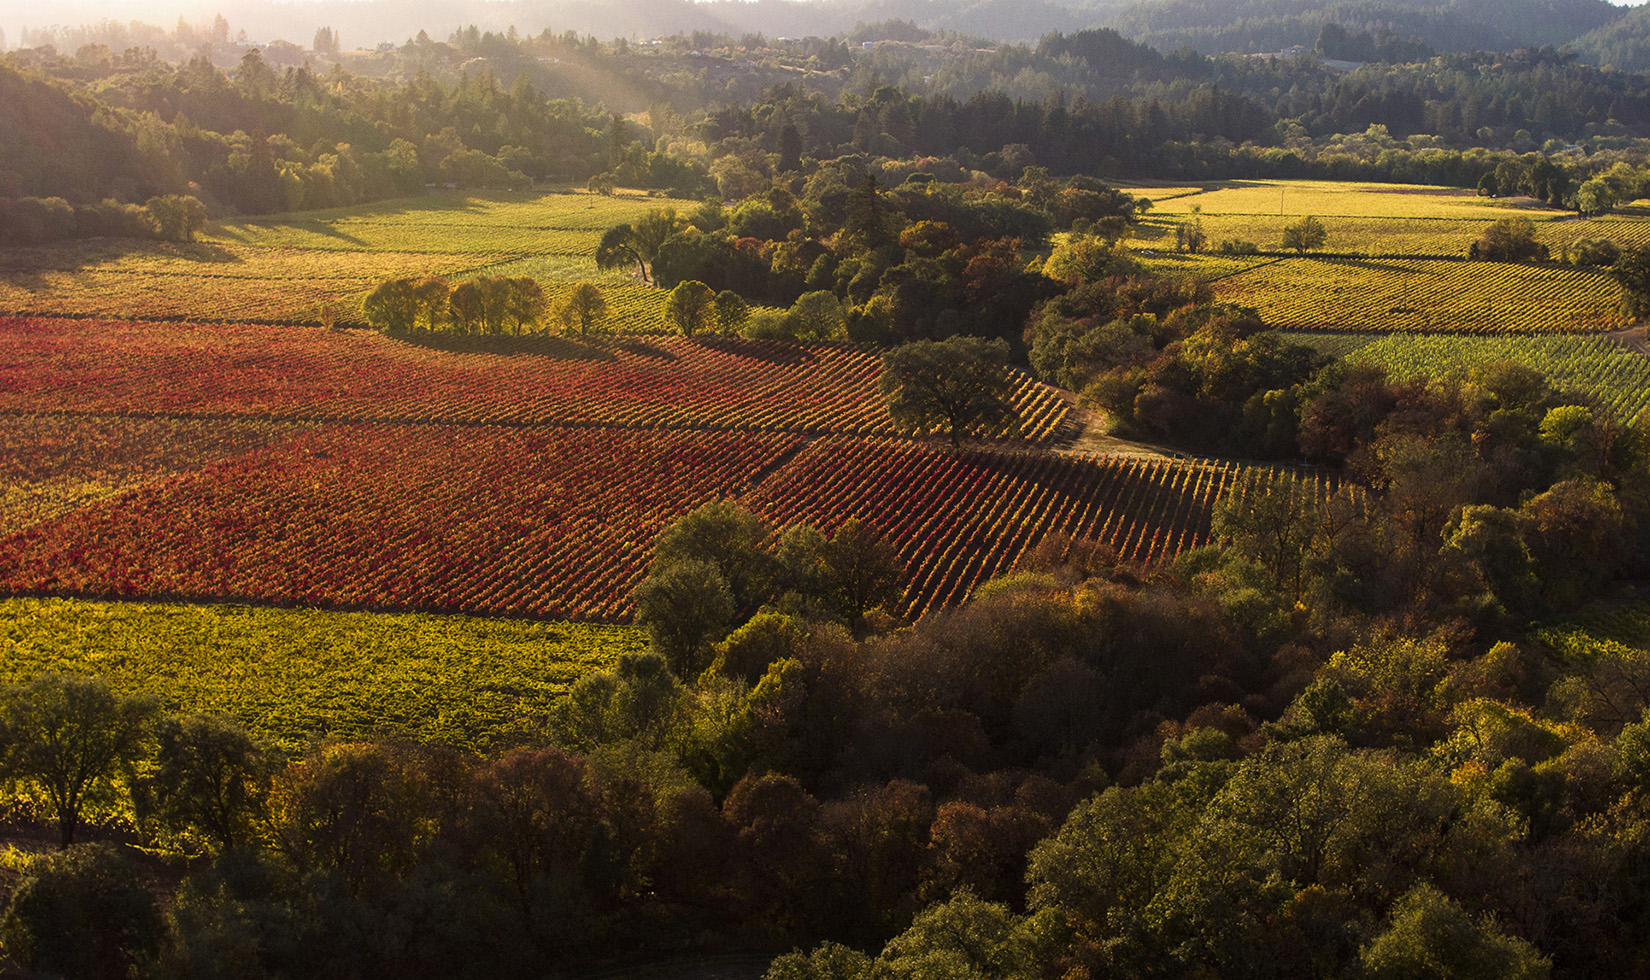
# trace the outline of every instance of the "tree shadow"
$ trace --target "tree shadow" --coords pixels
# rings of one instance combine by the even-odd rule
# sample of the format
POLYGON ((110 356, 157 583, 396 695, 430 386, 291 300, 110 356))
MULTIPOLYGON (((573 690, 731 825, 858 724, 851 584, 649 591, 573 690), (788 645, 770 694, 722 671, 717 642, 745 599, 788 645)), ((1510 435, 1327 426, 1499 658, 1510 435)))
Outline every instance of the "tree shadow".
POLYGON ((503 356, 535 356, 568 361, 615 361, 618 356, 594 342, 561 336, 535 335, 471 335, 419 330, 414 332, 390 334, 391 339, 415 347, 452 353, 476 353, 503 356))
MULTIPOLYGON (((52 290, 51 276, 77 273, 130 258, 155 260, 159 263, 184 263, 204 265, 231 265, 245 261, 224 245, 208 242, 175 243, 133 238, 89 238, 38 245, 0 248, 0 284, 31 291, 52 290)), ((109 272, 120 274, 188 274, 183 270, 158 265, 154 268, 111 268, 109 272)))
POLYGON ((696 346, 727 355, 752 359, 775 364, 798 365, 812 362, 815 358, 813 352, 803 345, 782 341, 754 340, 738 337, 706 335, 691 338, 690 342, 696 346))
POLYGON ((364 239, 340 231, 328 221, 312 219, 302 219, 289 221, 243 221, 236 228, 220 227, 214 230, 214 235, 220 238, 226 238, 242 244, 255 245, 260 241, 260 232, 285 227, 298 228, 305 232, 364 249, 371 248, 371 244, 364 239))
POLYGON ((637 337, 610 336, 603 339, 607 345, 636 356, 668 361, 677 360, 680 355, 650 340, 637 337))

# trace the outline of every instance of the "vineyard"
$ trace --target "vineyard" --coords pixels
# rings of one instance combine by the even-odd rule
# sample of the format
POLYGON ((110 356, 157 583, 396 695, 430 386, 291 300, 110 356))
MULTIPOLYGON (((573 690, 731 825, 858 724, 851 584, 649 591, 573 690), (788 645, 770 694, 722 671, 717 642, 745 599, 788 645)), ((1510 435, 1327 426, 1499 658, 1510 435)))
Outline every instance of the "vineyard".
MULTIPOLYGON (((918 615, 961 602, 1052 534, 1106 541, 1126 561, 1161 562, 1207 541, 1213 505, 1245 471, 1237 465, 1043 452, 1073 432, 1069 405, 1056 391, 1017 375, 1020 432, 958 453, 896 431, 877 390, 878 353, 850 346, 665 336, 392 338, 372 331, 292 327, 349 304, 384 275, 486 272, 533 277, 553 290, 585 278, 603 281, 615 319, 631 331, 661 330, 662 296, 619 272, 598 277, 589 254, 599 230, 667 201, 573 195, 446 197, 219 226, 196 245, 15 249, 0 259, 0 305, 73 315, 0 317, 0 591, 24 595, 198 601, 609 622, 627 620, 657 532, 685 512, 712 499, 734 498, 774 524, 811 523, 827 533, 853 517, 884 533, 908 571, 903 613, 918 615)), ((1579 331, 1617 325, 1614 289, 1602 272, 1564 267, 1399 258, 1368 260, 1190 255, 1140 248, 1147 267, 1209 280, 1223 299, 1254 305, 1277 325, 1353 332, 1315 337, 1320 346, 1378 362, 1402 376, 1509 357, 1536 363, 1559 383, 1597 393, 1627 415, 1650 400, 1650 371, 1620 348, 1586 338, 1502 336, 1505 331, 1579 331), (1483 332, 1484 337, 1367 338, 1394 329, 1483 332)), ((1378 187, 1292 184, 1281 189, 1287 211, 1320 209, 1334 236, 1417 254, 1444 246, 1509 208, 1474 197, 1378 187)), ((1278 185, 1231 185, 1211 190, 1168 187, 1141 237, 1158 241, 1197 204, 1211 234, 1265 238, 1282 219, 1262 207, 1278 185)))
POLYGON ((695 202, 562 193, 558 194, 430 195, 422 198, 266 220, 244 220, 213 226, 195 243, 102 240, 6 250, 0 254, 0 314, 290 324, 338 323, 360 325, 361 300, 378 282, 390 278, 433 275, 461 278, 481 273, 526 275, 549 269, 542 282, 552 303, 573 281, 599 282, 613 308, 606 330, 664 333, 663 294, 622 272, 598 272, 592 256, 602 230, 658 207, 693 208, 695 202))
POLYGON ((1104 540, 1130 561, 1164 560, 1206 539, 1212 504, 1238 471, 1232 467, 1127 457, 1081 457, 1028 450, 1065 432, 1069 407, 1054 391, 1021 376, 1018 401, 1024 425, 1012 448, 956 452, 896 434, 876 387, 880 358, 854 347, 720 339, 454 338, 444 347, 416 345, 364 331, 25 318, 0 320, 0 439, 7 466, 0 536, 0 590, 18 594, 195 601, 217 599, 326 608, 447 612, 613 622, 625 620, 657 532, 681 514, 714 498, 736 498, 777 525, 808 521, 828 532, 849 518, 867 519, 893 543, 910 576, 905 611, 918 614, 960 601, 1051 533, 1104 540))
POLYGON ((1624 325, 1619 309, 1619 290, 1607 272, 1585 268, 1463 261, 1318 259, 1309 257, 1277 260, 1221 279, 1215 287, 1220 299, 1257 308, 1268 324, 1285 329, 1448 331, 1471 333, 1599 331, 1624 325))
POLYGON ((1650 219, 1636 208, 1588 219, 1526 199, 1495 200, 1459 188, 1296 181, 1236 181, 1161 199, 1136 229, 1134 248, 1151 270, 1214 283, 1221 299, 1255 307, 1276 327, 1301 330, 1428 331, 1485 334, 1512 331, 1578 333, 1620 327, 1619 288, 1607 271, 1552 263, 1466 262, 1469 248, 1495 219, 1526 217, 1555 260, 1582 239, 1604 239, 1622 246, 1650 243, 1650 219), (1296 256, 1282 246, 1284 228, 1308 214, 1317 217, 1328 234, 1319 258, 1296 256), (1197 255, 1174 252, 1177 227, 1195 221, 1201 225, 1205 250, 1197 255), (1238 257, 1215 254, 1222 241, 1249 242, 1265 254, 1238 257))
POLYGON ((317 428, 292 439, 35 525, 0 543, 0 587, 13 592, 125 597, 232 598, 324 607, 401 609, 616 621, 627 616, 630 590, 640 581, 653 537, 676 516, 710 500, 742 493, 750 477, 802 446, 802 437, 779 434, 640 432, 473 427, 343 425, 317 428))
POLYGON ((807 523, 829 530, 850 517, 859 517, 884 530, 910 572, 909 611, 914 614, 962 601, 979 585, 1010 570, 1027 549, 1052 532, 1103 541, 1115 548, 1121 558, 1145 562, 1167 559, 1206 542, 1213 503, 1241 471, 1237 467, 1136 457, 1079 458, 1041 454, 951 454, 888 440, 822 439, 746 499, 751 506, 779 523, 807 523))
MULTIPOLYGON (((516 353, 465 352, 418 346, 366 331, 332 331, 244 325, 161 324, 73 320, 0 318, 0 413, 229 416, 322 421, 444 422, 763 430, 891 436, 895 431, 876 387, 881 359, 874 353, 847 346, 680 337, 583 343, 559 338, 533 339, 512 347, 510 337, 488 340, 492 348, 516 353)), ((1021 375, 1016 400, 1022 420, 1020 438, 1042 442, 1061 432, 1070 409, 1054 391, 1021 375)))
POLYGON ((907 611, 916 614, 959 601, 1051 532, 1104 540, 1130 560, 1162 560, 1206 540, 1211 504, 1239 471, 1233 467, 1125 457, 1081 458, 1040 453, 985 451, 959 453, 907 440, 804 436, 784 433, 574 429, 427 425, 317 424, 270 444, 39 520, 0 540, 0 589, 16 594, 193 600, 224 599, 333 608, 411 610, 620 622, 630 615, 630 593, 644 575, 654 535, 676 516, 714 498, 734 498, 778 524, 808 521, 828 531, 852 516, 869 520, 895 545, 909 573, 907 611))
POLYGON ((1300 180, 1296 181, 1234 181, 1213 185, 1197 194, 1178 194, 1160 201, 1148 190, 1140 192, 1157 202, 1156 211, 1178 215, 1262 215, 1293 220, 1303 216, 1362 218, 1425 218, 1470 219, 1485 223, 1508 214, 1529 212, 1532 216, 1550 216, 1563 213, 1521 206, 1517 203, 1481 197, 1471 190, 1434 186, 1300 180))
POLYGON ((645 646, 645 634, 632 627, 408 614, 389 615, 217 606, 91 602, 59 599, 0 599, 0 685, 26 680, 45 670, 101 675, 120 693, 148 693, 160 697, 168 711, 228 712, 285 752, 298 753, 317 738, 405 737, 484 752, 539 733, 545 712, 575 680, 645 646))
POLYGON ((1552 335, 1512 335, 1475 337, 1428 334, 1395 334, 1378 338, 1365 334, 1304 334, 1291 338, 1352 361, 1363 361, 1382 367, 1394 378, 1406 379, 1420 376, 1439 377, 1503 361, 1519 362, 1542 372, 1555 387, 1591 395, 1624 421, 1633 419, 1650 404, 1650 359, 1607 338, 1552 335))
MULTIPOLYGON (((1319 218, 1329 235, 1325 250, 1335 253, 1357 253, 1371 257, 1414 257, 1461 258, 1486 225, 1486 221, 1449 218, 1381 218, 1328 216, 1319 218)), ((1281 240, 1284 227, 1300 216, 1200 214, 1199 218, 1210 250, 1226 239, 1248 241, 1269 252, 1286 252, 1281 240)), ((1164 215, 1149 217, 1141 226, 1135 237, 1158 248, 1174 248, 1175 230, 1187 218, 1164 215)), ((1211 262, 1223 258, 1216 255, 1207 257, 1211 262)))
POLYGON ((0 418, 0 534, 13 532, 106 497, 193 470, 215 460, 232 457, 275 442, 298 430, 296 425, 250 421, 205 421, 182 419, 69 418, 28 416, 0 418))

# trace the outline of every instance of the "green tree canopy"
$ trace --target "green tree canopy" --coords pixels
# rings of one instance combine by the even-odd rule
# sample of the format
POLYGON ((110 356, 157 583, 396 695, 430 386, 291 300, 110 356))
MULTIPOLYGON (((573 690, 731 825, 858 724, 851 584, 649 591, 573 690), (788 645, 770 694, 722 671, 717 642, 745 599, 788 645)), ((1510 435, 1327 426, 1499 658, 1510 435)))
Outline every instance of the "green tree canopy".
POLYGON ((1292 250, 1303 256, 1306 252, 1321 247, 1327 240, 1327 231, 1320 220, 1313 216, 1307 216, 1285 226, 1282 236, 1282 247, 1292 250))
POLYGON ((960 336, 941 341, 917 341, 885 352, 879 386, 894 422, 903 429, 921 431, 944 429, 955 447, 961 436, 970 432, 989 431, 1017 423, 1017 412, 1012 401, 1014 386, 1007 369, 1007 343, 960 336))
POLYGON ((576 284, 569 292, 558 309, 558 316, 565 330, 576 331, 582 336, 587 336, 608 313, 608 305, 602 292, 594 283, 583 281, 576 284))
POLYGON ((208 838, 220 853, 247 842, 263 806, 269 767, 262 747, 233 719, 225 715, 195 714, 167 717, 157 727, 156 767, 144 784, 156 815, 170 831, 198 833, 208 838))
POLYGON ((691 336, 706 331, 713 325, 715 312, 715 292, 703 283, 696 280, 687 280, 677 285, 668 296, 666 307, 668 316, 683 336, 691 336))
POLYGON ((207 209, 197 198, 187 195, 166 195, 149 199, 145 206, 158 228, 159 238, 176 242, 192 242, 196 233, 204 226, 207 218, 207 209))
POLYGON ((396 278, 380 282, 363 302, 363 314, 370 325, 377 329, 389 332, 397 332, 409 330, 413 327, 422 306, 417 284, 410 278, 396 278))
POLYGON ((25 685, 13 686, 0 695, 0 763, 8 776, 39 788, 58 823, 61 847, 66 848, 72 843, 89 804, 114 797, 120 772, 142 755, 144 739, 158 706, 153 698, 116 696, 101 679, 47 672, 25 685))
POLYGON ((694 677, 708 665, 710 645, 724 638, 735 611, 734 597, 721 573, 715 566, 703 561, 681 561, 657 569, 639 585, 634 594, 637 624, 648 629, 653 648, 679 677, 694 677))

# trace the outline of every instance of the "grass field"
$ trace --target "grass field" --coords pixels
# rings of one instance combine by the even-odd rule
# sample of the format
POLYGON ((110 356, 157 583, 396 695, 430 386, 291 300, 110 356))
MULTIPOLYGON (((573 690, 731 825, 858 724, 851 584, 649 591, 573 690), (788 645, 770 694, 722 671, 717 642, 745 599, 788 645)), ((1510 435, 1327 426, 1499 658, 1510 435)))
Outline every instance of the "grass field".
POLYGON ((1365 361, 1385 368, 1393 377, 1406 379, 1422 375, 1436 377, 1468 371, 1501 361, 1516 361, 1541 371, 1557 387, 1592 395, 1623 421, 1630 421, 1650 405, 1650 358, 1602 337, 1508 335, 1483 337, 1431 334, 1394 334, 1381 337, 1369 334, 1298 334, 1290 338, 1352 361, 1365 361))
POLYGON ((315 738, 404 737, 486 752, 519 738, 541 738, 544 713, 579 676, 611 665, 621 653, 645 648, 645 633, 633 627, 477 619, 457 616, 382 615, 224 606, 92 602, 55 599, 0 599, 0 683, 21 682, 49 669, 104 677, 117 691, 153 693, 172 711, 224 711, 241 719, 254 733, 293 753, 315 738))
POLYGON ((633 196, 605 197, 583 193, 441 194, 352 208, 211 225, 194 244, 105 240, 0 250, 0 314, 51 315, 283 324, 360 323, 361 300, 383 278, 439 274, 457 280, 478 274, 532 275, 541 279, 553 303, 569 283, 587 279, 600 283, 613 310, 606 329, 661 333, 664 295, 621 272, 598 272, 591 257, 602 230, 658 207, 695 208, 696 202, 633 196))

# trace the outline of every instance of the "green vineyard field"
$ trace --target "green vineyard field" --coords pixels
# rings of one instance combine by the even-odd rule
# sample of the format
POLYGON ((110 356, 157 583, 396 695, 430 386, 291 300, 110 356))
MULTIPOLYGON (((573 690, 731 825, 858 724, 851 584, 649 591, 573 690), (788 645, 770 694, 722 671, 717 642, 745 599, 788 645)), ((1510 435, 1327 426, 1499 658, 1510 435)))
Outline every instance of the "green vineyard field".
POLYGON ((103 676, 118 692, 156 694, 170 711, 228 712, 286 752, 297 752, 316 738, 403 737, 487 752, 521 739, 541 737, 544 712, 582 675, 608 667, 620 654, 645 648, 645 633, 634 627, 420 615, 384 615, 225 606, 92 602, 57 599, 0 599, 0 683, 20 682, 48 670, 103 676))
POLYGON ((351 208, 212 225, 195 244, 103 240, 4 250, 0 255, 0 314, 77 316, 218 322, 363 325, 360 310, 364 296, 384 278, 443 275, 456 280, 479 274, 531 275, 541 279, 553 304, 571 283, 589 279, 602 285, 612 310, 602 328, 622 332, 665 332, 663 292, 637 282, 627 272, 599 272, 592 257, 602 230, 658 207, 692 208, 696 202, 634 196, 605 197, 581 193, 442 195, 351 208))
POLYGON ((1216 184, 1197 194, 1181 194, 1162 200, 1154 210, 1169 214, 1192 215, 1195 209, 1205 215, 1248 215, 1279 216, 1293 221, 1304 215, 1356 218, 1436 218, 1475 219, 1485 223, 1511 213, 1563 214, 1541 208, 1526 207, 1515 201, 1500 201, 1478 196, 1474 191, 1434 186, 1322 181, 1234 181, 1216 184))
POLYGON ((1349 360, 1370 362, 1387 370, 1393 377, 1406 379, 1422 375, 1437 377, 1502 361, 1515 361, 1541 371, 1556 387, 1590 394, 1622 420, 1632 420, 1650 404, 1650 359, 1604 337, 1508 335, 1476 337, 1429 334, 1395 334, 1379 338, 1368 334, 1301 334, 1290 337, 1349 360))
POLYGON ((1588 219, 1526 199, 1494 200, 1465 190, 1422 186, 1291 181, 1236 181, 1164 198, 1134 230, 1133 248, 1151 270, 1216 283, 1220 298, 1256 307, 1273 326, 1288 329, 1443 331, 1479 334, 1508 331, 1585 332, 1619 327, 1619 288, 1607 271, 1558 264, 1465 263, 1471 246, 1494 220, 1511 216, 1531 219, 1537 239, 1557 261, 1579 240, 1604 238, 1621 246, 1650 243, 1650 216, 1637 206, 1588 219), (1316 257, 1297 257, 1282 246, 1285 227, 1309 214, 1319 219, 1328 234, 1316 257), (1205 251, 1196 255, 1175 253, 1177 227, 1195 221, 1202 225, 1205 251), (1263 255, 1236 258, 1215 252, 1226 240, 1252 243, 1263 255))

